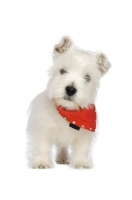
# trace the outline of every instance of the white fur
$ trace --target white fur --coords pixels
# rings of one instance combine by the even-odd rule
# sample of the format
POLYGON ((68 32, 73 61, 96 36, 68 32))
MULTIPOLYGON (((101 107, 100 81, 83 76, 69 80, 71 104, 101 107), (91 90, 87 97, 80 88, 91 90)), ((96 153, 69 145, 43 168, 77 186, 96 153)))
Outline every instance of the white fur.
POLYGON ((30 110, 30 114, 27 127, 28 137, 29 140, 28 151, 29 166, 33 168, 49 168, 53 167, 54 163, 52 159, 51 153, 51 149, 54 144, 58 148, 56 161, 59 163, 65 163, 70 162, 70 165, 75 168, 88 168, 92 167, 92 163, 89 157, 92 143, 95 137, 95 133, 86 130, 82 128, 78 131, 69 127, 69 123, 65 119, 61 117, 56 108, 55 103, 61 106, 70 110, 76 110, 80 108, 84 108, 91 104, 95 103, 95 99, 97 90, 99 86, 100 79, 106 71, 110 68, 110 64, 105 55, 101 53, 92 53, 81 50, 75 47, 71 39, 67 37, 63 37, 59 44, 55 45, 53 53, 53 65, 49 71, 50 78, 46 90, 37 96, 32 102, 30 110), (77 91, 75 95, 71 97, 71 101, 67 100, 67 95, 65 91, 66 86, 72 86, 76 87, 77 91), (70 145, 73 150, 69 158, 67 150, 70 145), (60 74, 60 69, 64 68, 68 72, 64 74, 60 74), (89 75, 91 78, 90 82, 86 82, 85 75, 89 75))

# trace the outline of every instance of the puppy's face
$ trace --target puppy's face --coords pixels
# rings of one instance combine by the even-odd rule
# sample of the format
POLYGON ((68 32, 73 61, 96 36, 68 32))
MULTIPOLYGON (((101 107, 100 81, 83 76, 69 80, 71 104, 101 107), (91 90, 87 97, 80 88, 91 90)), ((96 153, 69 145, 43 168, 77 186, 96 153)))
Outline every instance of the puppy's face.
POLYGON ((109 69, 110 65, 105 55, 100 53, 96 54, 86 52, 78 49, 74 47, 72 42, 69 38, 65 37, 64 37, 59 44, 57 44, 54 48, 54 56, 53 58, 54 64, 50 71, 51 78, 50 79, 48 86, 49 98, 54 100, 56 104, 71 110, 87 107, 89 104, 93 104, 95 99, 97 89, 99 85, 99 81, 103 74, 109 69))

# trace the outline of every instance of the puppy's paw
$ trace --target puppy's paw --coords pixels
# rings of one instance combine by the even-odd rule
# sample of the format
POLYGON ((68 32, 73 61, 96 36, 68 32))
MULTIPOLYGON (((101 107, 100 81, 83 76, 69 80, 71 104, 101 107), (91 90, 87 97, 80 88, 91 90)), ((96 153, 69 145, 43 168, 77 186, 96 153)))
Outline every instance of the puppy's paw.
POLYGON ((57 164, 69 164, 68 159, 66 158, 57 158, 56 161, 57 164))
POLYGON ((84 162, 80 163, 82 162, 78 162, 73 164, 72 163, 72 168, 79 169, 89 169, 93 168, 93 163, 91 162, 86 162, 82 163, 84 162))
POLYGON ((45 164, 39 164, 37 165, 33 165, 33 169, 49 169, 51 167, 49 165, 45 164))
POLYGON ((38 162, 36 163, 29 164, 31 165, 28 167, 35 169, 47 169, 52 168, 52 165, 48 163, 44 162, 39 162, 41 163, 38 162))

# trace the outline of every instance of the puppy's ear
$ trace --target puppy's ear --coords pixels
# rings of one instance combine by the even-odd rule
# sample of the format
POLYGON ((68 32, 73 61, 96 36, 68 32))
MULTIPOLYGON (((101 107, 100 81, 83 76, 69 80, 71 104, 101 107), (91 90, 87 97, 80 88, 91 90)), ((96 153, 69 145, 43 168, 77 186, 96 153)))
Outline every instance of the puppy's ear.
POLYGON ((56 59, 59 55, 61 55, 66 52, 70 49, 73 43, 71 39, 69 37, 65 36, 64 36, 58 44, 56 44, 53 50, 53 55, 56 59))
POLYGON ((105 54, 101 53, 97 53, 96 55, 97 63, 99 69, 103 76, 107 71, 108 71, 111 66, 111 65, 107 58, 105 54))

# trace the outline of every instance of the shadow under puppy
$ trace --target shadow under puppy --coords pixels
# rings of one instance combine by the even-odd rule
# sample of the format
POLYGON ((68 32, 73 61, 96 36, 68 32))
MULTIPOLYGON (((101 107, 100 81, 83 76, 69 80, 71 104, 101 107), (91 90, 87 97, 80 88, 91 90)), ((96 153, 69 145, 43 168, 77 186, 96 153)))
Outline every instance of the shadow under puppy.
POLYGON ((29 166, 32 168, 51 168, 54 164, 51 154, 53 145, 57 147, 56 163, 69 163, 72 168, 92 168, 92 160, 90 156, 93 141, 96 136, 96 117, 95 99, 100 79, 109 69, 111 65, 106 57, 103 53, 94 53, 81 50, 74 45, 71 39, 67 37, 63 37, 59 43, 54 47, 53 54, 53 65, 49 71, 50 78, 45 91, 39 94, 32 102, 30 107, 30 111, 27 128, 28 140, 28 156, 29 166), (68 154, 68 147, 70 146, 72 150, 70 156, 68 154))

